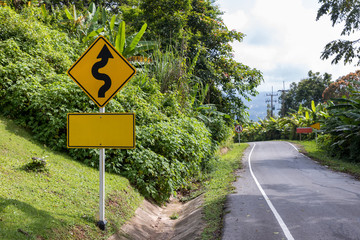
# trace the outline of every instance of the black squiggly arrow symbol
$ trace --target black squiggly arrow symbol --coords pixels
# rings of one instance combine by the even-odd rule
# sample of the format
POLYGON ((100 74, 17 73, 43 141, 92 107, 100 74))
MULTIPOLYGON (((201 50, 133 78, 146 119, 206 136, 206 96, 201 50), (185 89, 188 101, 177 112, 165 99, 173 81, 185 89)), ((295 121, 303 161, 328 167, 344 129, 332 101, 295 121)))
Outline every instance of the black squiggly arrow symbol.
POLYGON ((98 97, 100 98, 104 98, 105 96, 105 92, 109 90, 111 86, 111 79, 108 75, 101 73, 98 72, 99 69, 104 67, 108 63, 108 59, 113 57, 105 43, 97 58, 101 58, 101 61, 95 63, 92 68, 92 75, 93 75, 95 79, 104 81, 104 85, 101 87, 100 88, 98 92, 98 97))

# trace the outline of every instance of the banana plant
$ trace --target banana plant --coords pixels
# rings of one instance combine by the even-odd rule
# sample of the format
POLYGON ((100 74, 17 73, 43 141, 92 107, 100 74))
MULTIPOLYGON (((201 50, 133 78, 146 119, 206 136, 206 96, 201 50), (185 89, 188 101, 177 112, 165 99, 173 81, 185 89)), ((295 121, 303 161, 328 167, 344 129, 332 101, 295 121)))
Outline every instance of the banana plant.
POLYGON ((145 23, 144 23, 139 32, 132 35, 133 36, 127 37, 125 35, 125 22, 121 21, 120 25, 116 34, 115 38, 111 38, 115 47, 124 57, 128 58, 134 56, 138 56, 140 55, 146 57, 148 56, 147 52, 150 50, 155 50, 158 46, 157 42, 153 41, 140 41, 145 32, 147 28, 147 24, 145 23))
POLYGON ((100 18, 101 12, 101 8, 96 8, 96 5, 93 3, 91 3, 86 13, 86 19, 85 24, 82 30, 81 31, 82 38, 82 42, 86 42, 93 39, 104 31, 104 27, 99 24, 98 22, 100 18))
POLYGON ((350 98, 335 99, 334 101, 336 104, 329 107, 330 115, 336 119, 336 126, 331 129, 327 129, 328 131, 336 134, 340 137, 344 139, 351 139, 351 137, 355 137, 360 138, 360 92, 354 92, 350 98))
POLYGON ((73 34, 78 35, 78 33, 83 26, 83 24, 85 20, 85 16, 81 15, 83 14, 78 14, 75 5, 72 5, 72 13, 66 6, 64 10, 66 18, 64 22, 65 24, 69 24, 70 25, 70 29, 73 34))
MULTIPOLYGON (((143 24, 139 32, 129 37, 126 37, 125 30, 125 22, 120 19, 119 15, 111 14, 104 8, 99 7, 97 8, 95 4, 91 3, 87 12, 84 26, 82 30, 82 42, 86 43, 92 40, 99 35, 104 35, 110 42, 124 57, 128 58, 141 55, 146 57, 149 50, 154 50, 157 46, 157 42, 153 41, 140 41, 145 32, 147 28, 147 23, 143 24)), ((71 17, 71 14, 68 16, 71 17)))
POLYGON ((352 90, 348 98, 334 99, 329 105, 328 109, 330 117, 325 119, 323 128, 330 138, 330 145, 328 145, 328 149, 332 154, 337 155, 344 156, 354 161, 360 162, 360 148, 359 150, 360 142, 360 90, 352 90))

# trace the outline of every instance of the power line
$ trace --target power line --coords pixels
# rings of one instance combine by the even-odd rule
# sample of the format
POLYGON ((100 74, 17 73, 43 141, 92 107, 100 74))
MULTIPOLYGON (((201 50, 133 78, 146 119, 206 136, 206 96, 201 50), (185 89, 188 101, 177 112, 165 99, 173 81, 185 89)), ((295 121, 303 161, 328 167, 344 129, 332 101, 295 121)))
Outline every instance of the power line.
POLYGON ((289 93, 289 90, 285 90, 285 81, 283 81, 283 90, 278 90, 278 92, 281 92, 281 100, 278 102, 281 103, 281 107, 280 109, 281 113, 281 117, 283 117, 285 114, 285 108, 283 106, 283 98, 288 91, 289 93))
POLYGON ((274 100, 274 97, 278 96, 278 94, 275 94, 273 91, 273 86, 272 88, 272 92, 268 94, 266 94, 266 96, 270 96, 270 99, 268 99, 264 102, 269 103, 270 101, 270 114, 271 112, 270 116, 272 117, 274 116, 273 114, 273 110, 275 110, 274 102, 275 103, 278 101, 274 100))

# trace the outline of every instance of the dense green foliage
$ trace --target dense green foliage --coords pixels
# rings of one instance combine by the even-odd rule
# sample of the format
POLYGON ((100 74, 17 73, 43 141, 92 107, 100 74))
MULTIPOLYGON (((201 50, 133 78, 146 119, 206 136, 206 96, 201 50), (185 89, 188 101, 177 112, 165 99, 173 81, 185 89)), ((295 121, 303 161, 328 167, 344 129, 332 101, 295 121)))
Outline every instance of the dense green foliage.
MULTIPOLYGON (((299 139, 299 135, 295 133, 297 127, 307 127, 314 123, 324 121, 325 118, 329 117, 328 113, 324 105, 320 103, 316 105, 313 100, 310 108, 300 106, 297 112, 291 113, 287 116, 280 118, 274 118, 270 117, 269 119, 260 120, 260 122, 250 122, 244 130, 242 134, 242 139, 249 141, 260 141, 278 139, 288 139, 292 140, 299 139)), ((302 135, 302 139, 312 139, 316 136, 313 132, 312 134, 302 135)))
POLYGON ((280 97, 281 105, 281 109, 279 114, 282 118, 292 112, 295 112, 301 105, 310 109, 312 100, 316 104, 324 102, 322 95, 324 91, 329 85, 331 81, 331 75, 326 73, 322 75, 318 72, 314 73, 309 70, 307 78, 303 79, 298 83, 293 82, 290 86, 290 89, 287 91, 283 91, 280 97))
MULTIPOLYGON (((167 52, 158 51, 150 61, 139 69, 137 74, 127 85, 106 107, 107 112, 136 112, 136 125, 137 147, 133 150, 106 150, 106 169, 126 176, 141 192, 144 196, 152 198, 159 202, 163 202, 178 189, 185 187, 193 180, 199 179, 208 168, 208 163, 211 159, 218 145, 232 135, 230 116, 217 111, 218 105, 203 105, 209 86, 195 79, 194 70, 200 51, 191 62, 187 62, 184 57, 169 48, 167 52)), ((8 7, 0 7, 0 95, 1 99, 0 108, 2 114, 16 119, 19 124, 31 130, 35 139, 56 150, 68 151, 71 156, 94 167, 98 166, 98 151, 94 149, 66 149, 66 114, 72 112, 97 112, 98 108, 65 73, 65 72, 89 44, 86 40, 79 43, 77 35, 70 31, 65 31, 63 26, 59 23, 52 26, 51 21, 55 21, 58 15, 52 15, 53 20, 49 20, 43 9, 30 5, 17 13, 8 7)), ((124 39, 121 23, 112 15, 105 15, 112 18, 107 31, 120 31, 124 39)), ((98 10, 93 9, 88 12, 94 13, 98 10)), ((135 41, 129 39, 130 46, 135 41)), ((64 13, 61 19, 66 19, 64 13)), ((138 32, 143 34, 145 29, 138 32)), ((71 29, 68 24, 65 28, 71 29)), ((134 46, 139 43, 138 39, 134 46)))
POLYGON ((346 157, 347 159, 354 160, 360 163, 360 93, 360 89, 353 89, 350 96, 346 98, 335 99, 328 108, 330 117, 325 120, 324 131, 330 134, 322 138, 322 143, 328 152, 332 155, 339 157, 346 157))
POLYGON ((162 0, 146 0, 138 1, 97 1, 98 8, 95 12, 92 4, 82 15, 73 5, 68 11, 67 18, 73 33, 80 38, 87 36, 93 36, 99 33, 98 30, 103 30, 103 34, 109 37, 110 42, 113 35, 123 31, 120 25, 126 22, 126 34, 130 36, 147 24, 147 29, 143 36, 144 40, 138 48, 144 50, 154 45, 154 39, 158 42, 161 51, 166 52, 171 48, 178 52, 183 66, 194 65, 190 76, 184 76, 184 71, 179 72, 183 96, 190 95, 185 86, 191 89, 197 86, 202 90, 206 90, 204 104, 217 104, 217 109, 245 121, 245 111, 246 107, 240 96, 246 98, 257 95, 256 87, 263 80, 261 72, 235 61, 230 43, 236 41, 242 41, 244 34, 227 28, 221 18, 222 13, 214 2, 209 0, 176 1, 162 0), (99 17, 95 14, 100 8, 99 17), (113 9, 110 13, 104 9, 113 9))

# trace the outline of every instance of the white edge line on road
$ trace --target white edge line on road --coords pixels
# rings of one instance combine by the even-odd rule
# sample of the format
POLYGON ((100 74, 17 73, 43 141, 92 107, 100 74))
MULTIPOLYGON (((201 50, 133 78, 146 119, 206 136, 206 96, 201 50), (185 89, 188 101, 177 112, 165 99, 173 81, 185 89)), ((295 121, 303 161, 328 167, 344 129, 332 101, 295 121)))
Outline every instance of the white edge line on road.
POLYGON ((297 153, 298 151, 299 153, 300 154, 304 157, 309 159, 309 157, 308 157, 304 154, 300 152, 298 148, 296 146, 289 142, 286 143, 290 144, 295 150, 296 148, 297 153))
POLYGON ((269 207, 273 213, 283 231, 285 235, 288 240, 294 240, 294 239, 286 225, 281 217, 275 208, 263 189, 255 176, 252 170, 251 163, 251 156, 256 144, 254 143, 253 147, 250 152, 248 159, 250 172, 258 188, 262 194, 267 203, 269 207))
POLYGON ((292 143, 288 142, 286 143, 290 144, 297 152, 299 152, 298 148, 293 145, 292 143))

